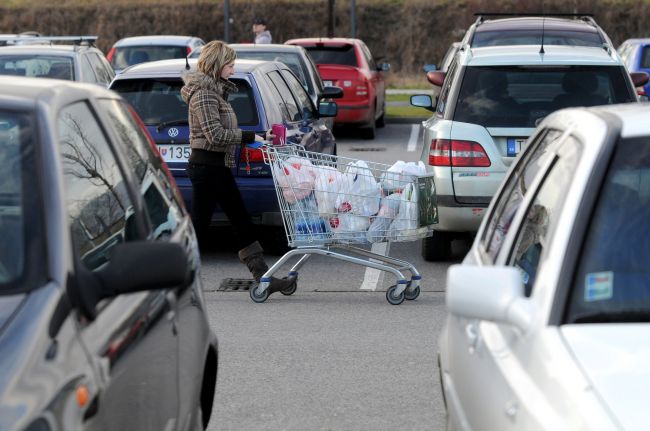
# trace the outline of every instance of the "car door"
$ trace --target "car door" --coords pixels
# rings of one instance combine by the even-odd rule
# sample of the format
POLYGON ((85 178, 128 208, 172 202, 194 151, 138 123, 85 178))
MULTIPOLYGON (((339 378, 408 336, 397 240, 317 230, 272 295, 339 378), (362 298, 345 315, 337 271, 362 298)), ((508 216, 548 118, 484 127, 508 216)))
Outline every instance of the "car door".
MULTIPOLYGON (((166 290, 154 290, 120 296, 99 302, 94 320, 79 314, 78 319, 81 340, 87 347, 90 355, 96 358, 103 386, 97 400, 97 408, 86 429, 97 430, 173 430, 177 421, 178 401, 177 362, 177 330, 174 318, 175 308, 166 290)), ((62 108, 57 116, 58 135, 63 163, 66 205, 71 232, 73 253, 77 256, 79 272, 101 270, 110 259, 112 248, 122 242, 142 239, 141 226, 146 225, 138 189, 128 179, 112 144, 91 103, 77 102, 62 108)))
MULTIPOLYGON (((449 316, 447 340, 449 355, 448 359, 450 380, 444 386, 454 394, 450 398, 450 410, 458 423, 465 423, 468 429, 513 429, 512 414, 525 404, 525 399, 520 398, 523 381, 516 382, 526 365, 518 362, 517 351, 524 350, 525 340, 511 326, 492 322, 466 319, 458 316, 449 316)), ((491 265, 507 261, 515 238, 519 238, 518 230, 528 215, 531 204, 538 193, 548 196, 550 190, 561 196, 558 192, 558 181, 568 182, 566 175, 571 171, 573 159, 565 158, 560 164, 554 149, 563 138, 562 132, 557 130, 546 130, 531 141, 532 148, 515 168, 502 186, 490 213, 480 232, 480 256, 478 264, 491 265)), ((528 268, 522 271, 522 278, 532 286, 535 270, 528 268)), ((509 264, 521 264, 522 260, 518 258, 509 264)), ((470 257, 465 261, 469 263, 475 258, 470 257)))
POLYGON ((360 47, 369 69, 372 85, 375 91, 376 105, 376 112, 385 112, 385 81, 382 72, 378 70, 377 64, 368 47, 364 43, 360 43, 360 47))

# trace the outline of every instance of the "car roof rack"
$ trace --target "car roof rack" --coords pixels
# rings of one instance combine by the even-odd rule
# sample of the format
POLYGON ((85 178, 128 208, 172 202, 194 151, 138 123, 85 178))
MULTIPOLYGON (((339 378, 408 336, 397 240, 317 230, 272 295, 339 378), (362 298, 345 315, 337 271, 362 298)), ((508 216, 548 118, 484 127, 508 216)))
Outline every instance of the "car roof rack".
POLYGON ((0 41, 5 43, 10 42, 50 42, 51 45, 54 42, 72 42, 75 46, 82 45, 94 46, 98 36, 49 36, 27 35, 23 36, 17 35, 19 36, 0 36, 0 41))
POLYGON ((550 12, 528 13, 504 12, 505 13, 491 12, 478 12, 473 15, 477 16, 476 25, 480 25, 484 21, 486 17, 569 17, 578 18, 587 21, 593 25, 597 25, 594 19, 593 20, 594 13, 554 13, 550 12))

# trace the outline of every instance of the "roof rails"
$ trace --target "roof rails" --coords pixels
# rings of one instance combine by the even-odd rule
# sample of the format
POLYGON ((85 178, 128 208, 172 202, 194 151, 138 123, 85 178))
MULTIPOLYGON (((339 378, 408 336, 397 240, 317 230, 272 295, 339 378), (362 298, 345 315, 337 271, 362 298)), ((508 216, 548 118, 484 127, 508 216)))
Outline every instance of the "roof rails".
POLYGON ((63 41, 71 42, 75 45, 79 45, 86 44, 84 45, 94 46, 98 36, 47 36, 27 35, 23 36, 20 35, 16 36, 0 36, 0 42, 49 42, 65 42, 63 41))
POLYGON ((548 12, 530 13, 506 13, 484 12, 478 12, 473 15, 477 17, 476 24, 479 25, 483 22, 485 17, 570 17, 579 18, 589 22, 593 25, 596 25, 594 18, 593 20, 594 13, 552 13, 548 12))

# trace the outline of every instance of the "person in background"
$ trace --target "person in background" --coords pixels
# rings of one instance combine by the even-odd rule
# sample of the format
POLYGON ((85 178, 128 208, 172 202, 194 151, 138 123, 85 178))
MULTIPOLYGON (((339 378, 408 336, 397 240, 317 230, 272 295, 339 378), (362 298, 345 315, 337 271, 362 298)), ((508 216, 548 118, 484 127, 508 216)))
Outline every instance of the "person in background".
POLYGON ((253 23, 253 31, 255 35, 255 44, 268 44, 272 43, 272 38, 271 33, 267 29, 265 20, 261 18, 256 18, 253 23))
MULTIPOLYGON (((205 242, 217 202, 234 227, 239 250, 239 258, 247 266, 257 283, 268 268, 263 256, 263 249, 253 234, 254 228, 234 178, 231 171, 235 163, 235 152, 240 150, 241 146, 274 138, 269 130, 264 138, 251 131, 244 131, 239 128, 234 110, 228 101, 228 94, 237 91, 237 86, 228 79, 234 74, 235 51, 222 41, 212 41, 203 46, 197 65, 198 72, 186 72, 183 76, 184 85, 181 91, 181 95, 188 105, 188 121, 190 129, 190 140, 191 152, 188 163, 187 172, 192 184, 192 203, 191 216, 199 240, 205 242)), ((290 289, 295 281, 295 277, 280 279, 273 277, 269 287, 269 293, 290 289)))

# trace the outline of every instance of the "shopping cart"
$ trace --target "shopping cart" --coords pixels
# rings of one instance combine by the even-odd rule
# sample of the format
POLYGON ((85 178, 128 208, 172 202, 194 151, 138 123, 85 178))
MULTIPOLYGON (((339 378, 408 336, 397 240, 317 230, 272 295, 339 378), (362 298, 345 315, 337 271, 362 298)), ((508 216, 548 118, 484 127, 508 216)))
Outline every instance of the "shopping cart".
POLYGON ((322 255, 391 273, 398 281, 386 291, 386 297, 389 303, 396 305, 419 297, 421 276, 415 267, 406 261, 375 253, 358 246, 387 241, 395 242, 412 241, 431 235, 431 225, 437 223, 437 209, 434 183, 431 175, 413 174, 390 165, 307 151, 301 145, 267 146, 263 147, 264 161, 270 166, 289 246, 295 248, 287 252, 263 275, 258 286, 250 289, 251 300, 263 303, 269 296, 268 288, 273 274, 294 256, 300 256, 287 275, 296 277, 296 284, 280 293, 291 295, 296 291, 298 271, 313 254, 322 255), (410 272, 410 277, 403 276, 405 271, 410 272))

